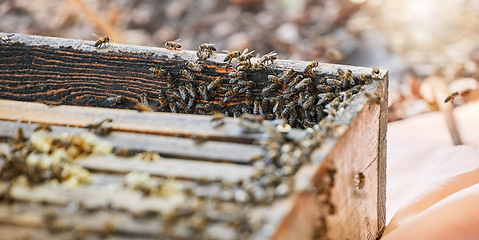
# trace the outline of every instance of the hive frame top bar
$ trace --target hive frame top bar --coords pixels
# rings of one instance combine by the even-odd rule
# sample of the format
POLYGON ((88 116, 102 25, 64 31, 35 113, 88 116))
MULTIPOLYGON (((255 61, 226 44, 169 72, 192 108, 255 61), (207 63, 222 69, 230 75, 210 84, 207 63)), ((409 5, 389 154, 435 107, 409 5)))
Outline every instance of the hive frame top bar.
MULTIPOLYGON (((47 46, 55 48, 70 48, 90 52, 123 52, 145 54, 162 56, 166 56, 170 58, 180 58, 191 61, 197 60, 195 56, 196 50, 169 50, 165 48, 124 44, 115 43, 113 38, 105 47, 99 48, 94 46, 96 40, 84 40, 42 36, 13 33, 0 32, 0 44, 22 44, 30 46, 47 46)), ((346 65, 323 63, 319 63, 319 67, 322 73, 337 75, 337 69, 347 69, 351 70, 353 74, 362 74, 371 73, 371 68, 346 65)), ((275 62, 275 67, 286 69, 291 68, 301 72, 309 62, 305 61, 289 60, 277 59, 275 62)), ((226 54, 222 53, 215 53, 206 61, 212 61, 226 65, 227 64, 222 62, 226 54)), ((388 70, 380 67, 380 72, 378 78, 384 78, 388 70)))

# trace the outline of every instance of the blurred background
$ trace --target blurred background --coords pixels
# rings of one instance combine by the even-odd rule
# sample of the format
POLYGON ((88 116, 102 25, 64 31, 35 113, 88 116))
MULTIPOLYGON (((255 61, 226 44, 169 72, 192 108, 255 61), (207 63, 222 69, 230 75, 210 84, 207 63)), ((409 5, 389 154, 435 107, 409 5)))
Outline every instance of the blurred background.
POLYGON ((112 42, 161 47, 169 40, 181 39, 182 49, 197 49, 202 42, 215 43, 218 50, 242 50, 247 48, 261 55, 275 50, 282 59, 306 60, 371 67, 383 67, 389 69, 390 86, 389 121, 395 121, 425 112, 439 110, 437 98, 433 95, 437 84, 446 87, 448 92, 458 91, 459 95, 454 104, 461 105, 478 99, 479 61, 479 0, 317 0, 166 0, 162 1, 144 0, 35 0, 1 0, 0 5, 0 31, 90 40, 96 40, 92 33, 109 36, 112 42), (426 81, 433 76, 441 83, 426 81))

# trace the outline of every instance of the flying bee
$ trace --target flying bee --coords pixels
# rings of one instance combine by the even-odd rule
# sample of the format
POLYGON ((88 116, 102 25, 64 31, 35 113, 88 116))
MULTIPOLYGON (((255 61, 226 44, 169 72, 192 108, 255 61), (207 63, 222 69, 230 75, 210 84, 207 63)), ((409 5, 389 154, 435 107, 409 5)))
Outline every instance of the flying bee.
POLYGON ((213 114, 211 121, 213 125, 214 128, 216 128, 220 127, 225 124, 224 120, 225 116, 224 114, 217 112, 213 114))
POLYGON ((199 46, 199 52, 208 52, 210 56, 211 55, 214 53, 212 52, 217 50, 216 48, 216 44, 206 43, 204 43, 199 46))
POLYGON ((277 53, 274 51, 271 52, 267 54, 262 56, 259 61, 259 65, 264 65, 269 61, 272 65, 274 62, 274 60, 278 59, 277 53))
POLYGON ((166 71, 165 70, 161 68, 151 67, 150 70, 151 70, 153 74, 157 75, 159 77, 165 77, 166 73, 166 71))
POLYGON ((178 42, 182 39, 178 39, 171 41, 167 41, 164 45, 167 49, 172 50, 176 50, 180 48, 181 48, 181 44, 178 42))
POLYGON ((182 85, 180 85, 179 87, 178 85, 178 90, 180 94, 182 100, 183 99, 185 101, 186 101, 188 97, 187 94, 186 87, 182 85))
POLYGON ((201 65, 191 61, 187 61, 185 64, 187 68, 193 71, 199 72, 203 69, 201 65))
POLYGON ((246 89, 245 98, 245 102, 246 104, 251 106, 253 103, 253 96, 252 91, 248 89, 247 91, 246 89))
POLYGON ((312 79, 310 78, 306 78, 302 80, 302 81, 295 85, 295 89, 300 90, 304 89, 305 88, 311 84, 312 83, 312 79))
POLYGON ((307 65, 303 71, 303 73, 311 73, 312 69, 318 67, 319 65, 319 63, 317 61, 313 61, 307 65))
POLYGON ((182 72, 180 72, 182 76, 186 78, 186 79, 190 81, 194 81, 195 79, 195 75, 188 71, 189 70, 184 69, 182 70, 180 71, 182 72))
POLYGON ((446 103, 450 101, 453 102, 455 98, 456 97, 460 94, 456 91, 457 92, 454 92, 450 94, 445 98, 444 103, 446 103))
POLYGON ((163 108, 167 107, 168 105, 168 103, 165 95, 164 90, 160 89, 158 94, 158 98, 160 102, 160 106, 163 108))
POLYGON ((174 88, 176 85, 176 79, 172 77, 170 73, 167 73, 166 80, 168 88, 174 88))
POLYGON ((269 80, 277 84, 283 84, 283 80, 279 77, 272 75, 268 75, 268 80, 269 80))
POLYGON ((232 72, 227 75, 233 79, 230 79, 229 83, 233 83, 239 79, 246 79, 247 75, 246 72, 242 71, 235 71, 237 72, 232 72))
POLYGON ((187 83, 185 86, 186 89, 190 95, 193 99, 197 97, 198 95, 197 91, 196 90, 191 83, 187 83))
POLYGON ((238 58, 240 61, 249 61, 250 63, 250 59, 253 57, 254 50, 250 52, 249 53, 247 47, 241 54, 238 58))
POLYGON ((209 91, 210 91, 218 87, 221 83, 221 78, 218 78, 208 84, 207 89, 209 91))
POLYGON ((277 87, 277 84, 273 83, 269 85, 262 89, 262 93, 265 94, 275 91, 277 87))
POLYGON ((230 52, 230 51, 223 50, 223 51, 228 53, 225 58, 224 61, 224 62, 228 62, 228 64, 230 64, 232 60, 232 59, 237 58, 242 54, 238 51, 234 51, 230 52))
POLYGON ((109 43, 110 40, 108 36, 101 37, 97 36, 99 35, 93 34, 95 36, 100 38, 95 42, 94 46, 98 48, 99 48, 108 43, 109 43))

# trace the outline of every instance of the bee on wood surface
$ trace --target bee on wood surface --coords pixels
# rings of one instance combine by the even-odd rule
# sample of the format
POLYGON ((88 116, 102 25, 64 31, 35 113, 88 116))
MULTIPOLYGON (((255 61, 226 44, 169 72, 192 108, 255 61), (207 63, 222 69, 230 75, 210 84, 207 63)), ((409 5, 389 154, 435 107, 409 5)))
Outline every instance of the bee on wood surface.
POLYGON ((311 84, 312 83, 312 79, 310 78, 306 78, 302 80, 302 81, 295 85, 295 89, 300 90, 304 89, 305 88, 311 84))
POLYGON ((222 50, 227 53, 228 53, 224 59, 223 61, 226 62, 228 62, 229 65, 234 58, 238 58, 241 54, 239 51, 235 51, 229 52, 231 51, 222 50))
POLYGON ((309 97, 308 96, 304 102, 303 100, 303 103, 301 105, 304 110, 309 110, 312 106, 313 105, 315 100, 314 97, 310 96, 309 97))
POLYGON ((167 73, 166 80, 168 88, 174 88, 176 86, 176 82, 177 82, 175 78, 174 79, 170 73, 167 73))
POLYGON ((254 82, 252 81, 247 81, 245 85, 242 85, 245 87, 242 87, 239 91, 239 93, 243 93, 249 90, 252 90, 254 86, 254 82))
POLYGON ((164 77, 166 76, 166 72, 165 70, 161 68, 151 67, 150 69, 152 72, 153 73, 159 77, 164 77))
POLYGON ((458 92, 454 92, 450 94, 445 98, 444 103, 446 103, 450 101, 453 102, 455 98, 456 97, 460 94, 458 92))
POLYGON ((248 89, 247 91, 246 89, 245 98, 245 103, 248 105, 252 105, 253 103, 253 96, 252 91, 248 89))
POLYGON ((222 81, 221 78, 218 78, 208 84, 207 89, 209 91, 211 91, 215 89, 220 85, 222 81))
POLYGON ((168 102, 164 92, 164 90, 160 89, 158 94, 158 98, 160 102, 160 106, 163 108, 167 107, 168 106, 168 102))
POLYGON ((203 69, 201 65, 197 63, 190 61, 188 61, 184 64, 188 67, 187 68, 193 71, 199 72, 203 69))
POLYGON ((279 84, 283 84, 283 79, 282 79, 279 77, 272 75, 268 75, 268 80, 272 81, 274 83, 279 84))
POLYGON ((274 62, 274 60, 278 59, 277 53, 274 51, 271 52, 267 54, 262 56, 259 61, 259 65, 266 65, 264 64, 268 63, 268 60, 272 65, 274 62))
POLYGON ((106 125, 113 122, 113 120, 109 118, 107 118, 97 123, 91 124, 86 125, 85 128, 88 129, 92 130, 95 134, 101 136, 105 136, 110 134, 112 130, 110 126, 106 125))
POLYGON ((100 38, 94 43, 95 48, 96 47, 99 48, 108 43, 109 43, 110 40, 108 36, 101 37, 97 36, 99 35, 93 34, 95 36, 100 38))
POLYGON ((209 96, 208 91, 205 85, 200 85, 198 88, 199 91, 201 96, 204 99, 202 100, 209 101, 210 99, 210 94, 209 96))
POLYGON ((262 93, 265 94, 275 91, 277 88, 277 84, 273 83, 274 84, 271 84, 262 89, 262 93))
POLYGON ((253 103, 254 103, 253 112, 254 115, 258 115, 259 114, 259 110, 261 103, 262 102, 258 99, 255 99, 253 103))
POLYGON ((234 72, 231 72, 227 75, 232 78, 230 81, 230 83, 233 83, 239 79, 246 79, 247 77, 247 75, 245 71, 238 71, 234 72))
POLYGON ((144 92, 140 94, 140 103, 137 104, 137 107, 139 111, 153 111, 153 110, 150 106, 147 98, 147 94, 144 92))
POLYGON ((206 52, 198 51, 196 54, 199 61, 203 61, 207 59, 211 56, 210 52, 206 52))
POLYGON ((199 51, 202 52, 207 52, 211 55, 214 53, 212 52, 217 50, 216 48, 216 44, 206 43, 204 43, 199 46, 199 51))
POLYGON ((328 102, 334 99, 334 94, 329 92, 327 93, 322 93, 318 94, 318 103, 317 101, 316 105, 320 105, 324 103, 328 102))
POLYGON ((291 81, 294 76, 295 76, 296 72, 295 70, 291 68, 291 69, 286 70, 281 77, 283 80, 283 84, 287 84, 291 81))
POLYGON ((313 61, 307 65, 303 71, 305 73, 311 73, 312 69, 318 67, 319 65, 320 64, 316 61, 313 61))
POLYGON ((190 81, 194 81, 195 79, 195 75, 188 71, 189 70, 184 69, 182 70, 181 71, 181 75, 186 78, 186 79, 190 81))
POLYGON ((180 48, 181 48, 181 44, 178 42, 182 39, 178 39, 171 41, 167 41, 164 45, 167 49, 172 50, 176 50, 180 48))
POLYGON ((182 85, 180 85, 179 87, 178 85, 178 90, 180 94, 180 96, 183 101, 187 101, 188 97, 186 87, 182 85))
POLYGON ((240 61, 249 61, 250 63, 250 60, 253 56, 254 50, 249 52, 248 51, 247 47, 241 54, 238 58, 240 61))
POLYGON ((262 99, 261 103, 259 107, 259 111, 260 115, 265 116, 266 116, 266 112, 269 106, 269 100, 265 99, 262 99))
POLYGON ((192 84, 191 83, 187 83, 185 86, 186 89, 192 98, 196 98, 198 95, 197 91, 196 90, 192 84))
POLYGON ((324 93, 333 91, 333 88, 330 86, 322 84, 317 84, 319 85, 316 85, 317 90, 320 92, 324 93))
POLYGON ((243 61, 239 63, 236 67, 237 71, 243 71, 251 67, 252 66, 251 62, 247 61, 243 61))
POLYGON ((110 96, 106 98, 107 101, 116 105, 123 103, 125 99, 124 98, 123 96, 117 95, 115 96, 110 96))

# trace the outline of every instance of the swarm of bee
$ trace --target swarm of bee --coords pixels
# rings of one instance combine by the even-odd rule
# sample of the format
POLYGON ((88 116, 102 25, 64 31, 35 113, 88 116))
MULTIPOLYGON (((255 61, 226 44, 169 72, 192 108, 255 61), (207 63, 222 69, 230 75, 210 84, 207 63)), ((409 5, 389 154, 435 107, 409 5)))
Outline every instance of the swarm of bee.
POLYGON ((78 135, 73 135, 63 134, 58 136, 51 133, 46 129, 40 129, 32 133, 28 140, 21 129, 9 140, 10 152, 5 158, 5 162, 0 170, 0 177, 5 180, 14 181, 21 178, 26 180, 30 184, 34 184, 46 182, 57 183, 72 187, 91 183, 91 175, 87 170, 75 164, 75 160, 90 155, 101 155, 111 153, 113 148, 108 142, 100 141, 93 133, 89 132, 78 135))
POLYGON ((215 112, 221 112, 228 117, 238 117, 244 114, 260 115, 267 120, 281 119, 292 127, 302 129, 312 127, 328 115, 337 115, 350 105, 346 100, 361 91, 362 87, 371 81, 380 77, 380 72, 378 68, 374 68, 369 74, 356 75, 349 70, 338 69, 336 74, 322 73, 320 64, 315 61, 310 62, 304 69, 299 70, 291 68, 283 69, 275 66, 275 62, 279 59, 278 54, 273 51, 257 58, 252 57, 254 52, 247 49, 240 51, 227 51, 223 61, 226 65, 227 73, 221 75, 202 61, 210 57, 216 49, 215 44, 205 43, 200 45, 197 53, 198 61, 185 61, 183 67, 179 69, 175 68, 159 67, 150 68, 152 73, 165 82, 168 88, 159 90, 157 99, 152 100, 158 103, 152 105, 152 110, 165 111, 176 113, 205 114, 209 115, 215 112))

